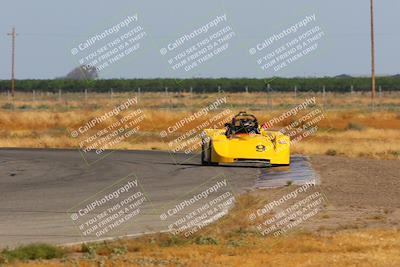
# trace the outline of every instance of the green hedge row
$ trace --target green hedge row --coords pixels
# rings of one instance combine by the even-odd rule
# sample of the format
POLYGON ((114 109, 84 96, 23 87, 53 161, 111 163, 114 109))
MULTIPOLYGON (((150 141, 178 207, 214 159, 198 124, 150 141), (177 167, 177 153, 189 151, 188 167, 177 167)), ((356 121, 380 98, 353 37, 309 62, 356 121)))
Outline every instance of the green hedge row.
MULTIPOLYGON (((313 91, 321 91, 324 86, 326 91, 341 92, 349 92, 352 85, 355 91, 369 91, 371 87, 371 80, 367 77, 327 77, 325 78, 291 78, 261 79, 248 79, 244 78, 232 79, 225 78, 215 79, 201 78, 180 80, 170 79, 103 79, 86 81, 82 80, 65 80, 61 79, 43 80, 17 80, 16 85, 17 91, 22 91, 29 92, 33 90, 40 91, 56 92, 60 89, 64 92, 80 92, 87 88, 89 91, 104 92, 108 92, 112 88, 114 92, 137 91, 139 87, 142 92, 157 91, 165 91, 166 86, 170 92, 183 91, 189 92, 191 87, 193 92, 215 92, 219 89, 228 92, 244 92, 247 86, 249 92, 259 91, 263 91, 267 90, 267 83, 271 91, 293 91, 296 85, 298 92, 313 91)), ((395 91, 400 90, 400 77, 396 76, 377 77, 377 91, 380 86, 383 91, 395 91)), ((0 80, 0 89, 2 93, 10 90, 10 80, 0 80)))

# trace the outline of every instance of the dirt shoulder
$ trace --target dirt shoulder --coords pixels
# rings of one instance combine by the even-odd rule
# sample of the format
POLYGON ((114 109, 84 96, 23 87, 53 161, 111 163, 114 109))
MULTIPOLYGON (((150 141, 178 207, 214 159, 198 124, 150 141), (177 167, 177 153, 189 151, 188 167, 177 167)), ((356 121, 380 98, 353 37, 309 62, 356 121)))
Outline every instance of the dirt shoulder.
POLYGON ((328 199, 326 209, 316 218, 311 223, 311 228, 328 229, 332 229, 336 230, 354 228, 398 228, 400 220, 400 161, 392 160, 352 159, 351 158, 327 156, 314 156, 310 158, 313 168, 319 173, 321 180, 321 190, 328 199))
POLYGON ((315 156, 311 158, 312 167, 320 174, 323 189, 331 204, 341 206, 360 206, 383 207, 395 207, 400 208, 400 161, 394 160, 353 159, 344 157, 320 156, 315 156))

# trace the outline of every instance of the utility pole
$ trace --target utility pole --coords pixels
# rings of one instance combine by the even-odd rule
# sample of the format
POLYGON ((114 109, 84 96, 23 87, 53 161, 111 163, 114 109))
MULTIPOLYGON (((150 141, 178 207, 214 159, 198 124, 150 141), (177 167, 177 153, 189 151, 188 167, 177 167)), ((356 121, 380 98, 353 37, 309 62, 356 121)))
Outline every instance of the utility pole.
POLYGON ((8 33, 6 34, 12 37, 12 62, 11 79, 11 92, 12 98, 14 98, 15 84, 15 39, 17 35, 15 29, 15 27, 13 27, 11 33, 8 33))
POLYGON ((370 17, 371 29, 371 91, 372 89, 371 94, 372 101, 374 101, 375 95, 375 89, 376 85, 375 80, 375 58, 374 39, 374 0, 370 0, 370 13, 371 19, 370 17))

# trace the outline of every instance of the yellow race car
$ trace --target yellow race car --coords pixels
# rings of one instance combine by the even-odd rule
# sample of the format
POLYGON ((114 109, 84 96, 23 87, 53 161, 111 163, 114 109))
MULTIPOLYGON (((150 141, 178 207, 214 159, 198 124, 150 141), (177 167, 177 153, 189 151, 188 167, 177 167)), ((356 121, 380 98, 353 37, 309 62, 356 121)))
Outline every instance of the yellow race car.
POLYGON ((278 131, 272 131, 268 130, 264 127, 260 126, 255 116, 244 112, 240 112, 234 116, 231 123, 225 123, 225 129, 205 129, 202 136, 202 148, 201 159, 202 165, 216 165, 219 163, 234 163, 238 162, 255 163, 264 163, 268 165, 290 165, 290 137, 283 134, 278 131))

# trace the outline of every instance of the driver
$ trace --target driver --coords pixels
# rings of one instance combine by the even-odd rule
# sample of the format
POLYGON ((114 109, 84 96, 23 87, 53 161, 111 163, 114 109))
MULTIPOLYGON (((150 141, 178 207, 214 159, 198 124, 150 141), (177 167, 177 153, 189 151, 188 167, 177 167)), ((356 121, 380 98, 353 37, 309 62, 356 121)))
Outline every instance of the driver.
POLYGON ((228 123, 224 126, 226 126, 226 136, 229 137, 236 134, 259 134, 260 132, 258 127, 258 123, 256 119, 248 118, 243 118, 237 119, 236 117, 238 116, 236 116, 232 119, 232 123, 228 123))

